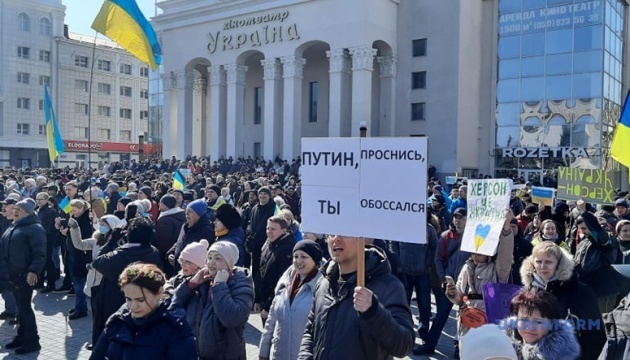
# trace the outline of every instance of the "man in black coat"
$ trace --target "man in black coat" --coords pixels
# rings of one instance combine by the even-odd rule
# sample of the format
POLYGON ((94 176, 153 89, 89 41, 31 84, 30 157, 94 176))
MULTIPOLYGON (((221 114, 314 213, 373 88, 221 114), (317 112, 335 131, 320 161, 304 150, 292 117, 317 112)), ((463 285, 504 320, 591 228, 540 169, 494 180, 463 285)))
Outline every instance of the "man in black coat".
POLYGON ((173 267, 167 260, 167 253, 176 242, 183 226, 186 221, 185 211, 176 206, 176 200, 174 196, 170 194, 165 194, 160 200, 159 207, 160 213, 155 224, 156 233, 154 246, 159 250, 161 259, 163 261, 165 272, 169 278, 174 275, 173 267))
POLYGON ((45 279, 48 285, 39 292, 43 293, 47 293, 55 290, 55 282, 60 278, 59 269, 55 266, 55 262, 53 260, 53 250, 59 234, 55 226, 55 219, 58 213, 48 205, 49 196, 47 192, 38 192, 35 199, 37 206, 36 213, 40 221, 46 232, 46 261, 45 266, 38 283, 38 287, 43 287, 45 279))
POLYGON ((18 328, 17 335, 10 344, 5 345, 5 349, 16 349, 16 354, 24 354, 40 350, 39 340, 35 316, 31 303, 33 288, 37 283, 39 273, 43 270, 46 260, 46 232, 40 223, 39 218, 34 213, 36 206, 34 199, 29 198, 19 201, 12 209, 14 220, 13 224, 4 233, 0 241, 0 280, 5 286, 10 283, 17 302, 18 312, 18 328))
POLYGON ((247 250, 251 253, 252 271, 252 275, 255 280, 258 275, 260 263, 261 250, 267 238, 266 230, 267 224, 267 220, 274 215, 276 205, 271 199, 272 194, 270 189, 267 187, 261 187, 258 191, 258 197, 259 203, 252 208, 250 219, 246 232, 246 244, 247 250))
POLYGON ((107 208, 107 214, 113 214, 116 210, 117 205, 118 201, 121 197, 118 184, 112 182, 108 184, 106 188, 106 192, 108 193, 107 208))

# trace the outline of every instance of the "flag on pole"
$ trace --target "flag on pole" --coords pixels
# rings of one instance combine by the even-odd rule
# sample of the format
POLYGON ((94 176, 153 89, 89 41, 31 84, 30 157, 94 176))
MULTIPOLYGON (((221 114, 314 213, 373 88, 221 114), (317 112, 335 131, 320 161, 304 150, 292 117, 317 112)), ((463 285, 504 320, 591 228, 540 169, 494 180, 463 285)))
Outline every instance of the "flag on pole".
POLYGON ((184 178, 181 173, 177 170, 176 170, 173 175, 173 187, 174 189, 178 189, 184 191, 186 191, 186 184, 184 178))
POLYGON ((141 61, 150 66, 155 71, 160 64, 162 52, 156 34, 154 30, 139 8, 135 0, 105 0, 98 14, 94 20, 91 27, 98 32, 106 36, 118 44, 141 61))
POLYGON ((49 156, 51 161, 54 162, 57 157, 65 152, 64 146, 58 126, 57 118, 56 118, 50 97, 46 85, 44 85, 44 109, 46 133, 49 156))
POLYGON ((620 118, 615 130, 613 140, 611 146, 610 155, 617 161, 630 169, 630 108, 628 103, 630 98, 630 91, 629 91, 624 102, 621 113, 620 118))

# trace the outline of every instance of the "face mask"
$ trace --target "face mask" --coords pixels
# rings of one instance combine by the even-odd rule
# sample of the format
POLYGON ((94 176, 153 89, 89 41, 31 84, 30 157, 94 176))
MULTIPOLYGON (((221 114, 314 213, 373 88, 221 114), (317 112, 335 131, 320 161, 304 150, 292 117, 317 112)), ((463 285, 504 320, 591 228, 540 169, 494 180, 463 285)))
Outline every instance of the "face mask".
POLYGON ((100 225, 98 230, 99 230, 100 233, 105 234, 109 231, 109 227, 104 225, 100 225))

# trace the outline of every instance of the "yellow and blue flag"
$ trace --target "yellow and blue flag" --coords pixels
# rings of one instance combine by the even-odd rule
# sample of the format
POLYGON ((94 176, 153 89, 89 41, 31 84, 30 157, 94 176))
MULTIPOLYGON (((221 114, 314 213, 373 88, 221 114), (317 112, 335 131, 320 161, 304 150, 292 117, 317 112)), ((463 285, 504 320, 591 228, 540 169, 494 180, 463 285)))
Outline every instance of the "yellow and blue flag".
POLYGON ((66 196, 60 201, 59 206, 61 210, 68 214, 72 211, 71 210, 70 200, 68 196, 66 196))
POLYGON ((173 175, 173 187, 174 189, 178 189, 184 191, 186 191, 186 183, 183 176, 182 175, 179 171, 180 170, 176 170, 173 175))
POLYGON ((65 152, 64 146, 59 129, 57 119, 55 115, 50 96, 46 85, 44 85, 44 109, 46 132, 47 142, 49 155, 51 162, 54 162, 57 157, 65 152))
POLYGON ((154 30, 139 8, 135 0, 105 0, 98 14, 94 20, 91 27, 98 32, 106 36, 118 44, 141 61, 148 65, 155 71, 160 64, 162 52, 156 34, 154 30))
POLYGON ((617 161, 630 169, 630 108, 628 103, 630 99, 630 90, 626 97, 621 113, 620 118, 615 131, 610 151, 610 155, 617 161))

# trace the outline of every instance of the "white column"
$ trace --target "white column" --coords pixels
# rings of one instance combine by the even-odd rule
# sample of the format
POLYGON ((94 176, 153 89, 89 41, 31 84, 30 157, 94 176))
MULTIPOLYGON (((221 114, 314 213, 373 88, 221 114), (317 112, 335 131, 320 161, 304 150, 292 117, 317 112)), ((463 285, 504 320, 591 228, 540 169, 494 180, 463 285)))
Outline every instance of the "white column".
POLYGON ((306 59, 295 56, 286 56, 281 58, 281 62, 283 66, 284 92, 283 115, 283 146, 282 157, 289 160, 295 157, 300 152, 301 146, 302 104, 302 87, 303 69, 306 59))
POLYGON ((345 49, 336 49, 325 52, 329 60, 329 127, 328 136, 333 137, 350 136, 350 125, 346 123, 350 117, 348 104, 350 95, 349 87, 350 59, 345 49))
POLYGON ((372 76, 374 57, 378 51, 368 46, 350 48, 349 51, 352 57, 352 115, 351 136, 359 136, 360 124, 364 120, 367 124, 367 134, 369 137, 371 128, 372 76))
POLYGON ((210 105, 209 120, 211 129, 210 148, 211 161, 217 161, 221 156, 225 156, 226 141, 226 120, 225 116, 226 98, 226 75, 223 66, 212 66, 208 67, 208 73, 210 77, 210 105))
POLYGON ((397 59, 397 55, 391 55, 389 56, 382 56, 377 58, 380 68, 380 111, 379 118, 381 122, 381 136, 396 136, 395 121, 395 111, 396 91, 397 59))
POLYGON ((177 83, 177 75, 173 72, 162 74, 163 92, 162 128, 162 154, 163 158, 170 158, 176 154, 175 143, 176 145, 177 126, 176 122, 177 116, 177 91, 176 87, 177 83))
POLYGON ((177 134, 176 155, 177 159, 184 159, 192 153, 192 107, 193 93, 192 84, 193 76, 192 72, 184 71, 178 73, 177 81, 178 93, 177 122, 177 134))
POLYGON ((263 79, 264 81, 264 103, 263 126, 263 155, 265 159, 274 159, 280 148, 280 138, 275 136, 280 124, 281 115, 282 97, 281 91, 281 66, 276 58, 271 59, 264 59, 260 61, 264 71, 263 79))
POLYGON ((244 91, 245 75, 247 70, 247 66, 236 64, 223 65, 227 73, 227 117, 226 152, 226 156, 236 159, 241 150, 237 148, 237 139, 240 144, 240 133, 244 123, 244 91))
POLYGON ((205 78, 198 77, 193 80, 193 103, 192 118, 193 122, 192 129, 192 155, 200 156, 205 155, 204 146, 205 136, 208 127, 205 123, 207 105, 206 102, 206 92, 207 82, 205 78))
POLYGON ((211 152, 211 144, 212 134, 211 115, 210 117, 211 109, 211 90, 210 73, 208 72, 204 91, 205 95, 203 99, 204 103, 204 111, 202 121, 204 125, 204 132, 202 140, 202 156, 208 156, 211 152))

